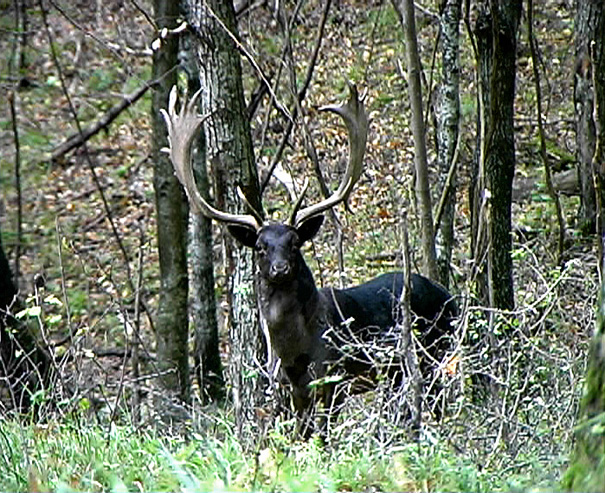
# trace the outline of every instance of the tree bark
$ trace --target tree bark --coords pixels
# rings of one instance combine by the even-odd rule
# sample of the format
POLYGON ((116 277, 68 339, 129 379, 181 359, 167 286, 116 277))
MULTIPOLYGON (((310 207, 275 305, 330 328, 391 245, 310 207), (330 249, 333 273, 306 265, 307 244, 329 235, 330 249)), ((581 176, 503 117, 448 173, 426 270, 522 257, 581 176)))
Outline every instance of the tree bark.
MULTIPOLYGON (((190 260, 191 318, 194 329, 194 369, 203 402, 223 401, 225 395, 225 386, 219 348, 219 339, 216 304, 213 252, 212 221, 202 214, 191 210, 190 217, 190 239, 189 244, 190 260)), ((184 59, 182 64, 187 76, 189 94, 195 93, 200 87, 195 38, 189 33, 185 33, 181 40, 181 50, 184 59)), ((207 172, 205 148, 206 144, 204 133, 201 129, 196 152, 193 156, 192 166, 197 186, 203 197, 210 203, 210 185, 207 172)))
MULTIPOLYGON (((201 102, 204 115, 211 115, 204 123, 207 159, 211 162, 218 208, 234 213, 244 212, 244 207, 237 195, 238 185, 253 207, 261 211, 258 177, 253 151, 250 128, 244 100, 240 60, 236 44, 237 30, 232 2, 188 0, 188 18, 199 44, 198 53, 200 64, 201 102)), ((235 245, 229 237, 224 235, 224 249, 228 288, 230 355, 230 366, 228 370, 239 438, 247 444, 257 437, 258 429, 256 409, 263 403, 262 383, 260 364, 266 359, 266 351, 260 326, 253 279, 255 266, 252 252, 235 245)))
POLYGON ((404 0, 400 2, 393 0, 393 5, 399 16, 404 31, 406 46, 406 56, 408 75, 408 86, 412 116, 411 123, 415 153, 416 189, 416 199, 418 200, 421 218, 423 263, 423 272, 428 278, 438 279, 438 273, 435 246, 431 199, 428 174, 428 166, 425 135, 425 129, 422 105, 422 90, 420 77, 421 65, 418 51, 415 21, 414 5, 412 0, 404 0))
MULTIPOLYGON (((482 88, 488 92, 484 95, 486 106, 482 114, 485 119, 485 151, 481 154, 484 162, 485 188, 482 195, 487 192, 487 207, 483 210, 487 215, 485 222, 487 230, 488 294, 490 306, 502 309, 512 309, 514 305, 512 262, 511 214, 512 196, 512 186, 515 164, 514 129, 513 124, 516 69, 516 40, 521 11, 522 0, 502 2, 493 0, 482 2, 482 12, 488 17, 483 29, 477 30, 478 36, 486 36, 491 38, 491 44, 489 39, 478 40, 479 51, 485 48, 492 49, 488 67, 480 67, 480 77, 482 84, 486 82, 490 84, 482 88)), ((485 55, 479 53, 480 63, 485 61, 485 55)))
POLYGON ((576 125, 576 150, 578 175, 580 180, 581 202, 579 213, 581 224, 581 230, 586 233, 594 233, 596 226, 596 214, 597 210, 592 163, 595 150, 596 134, 594 115, 593 65, 591 47, 596 40, 603 17, 603 2, 596 0, 578 1, 575 19, 575 62, 574 85, 574 101, 576 125))
POLYGON ((39 346, 35 338, 25 323, 16 319, 14 315, 20 308, 17 289, 14 283, 8 260, 3 249, 0 234, 0 395, 3 399, 7 396, 15 409, 19 411, 27 411, 32 407, 30 397, 38 390, 46 388, 51 376, 51 356, 46 350, 39 346))
POLYGON ((447 288, 449 287, 450 271, 450 266, 454 244, 454 226, 456 195, 456 173, 454 169, 451 181, 447 182, 451 167, 456 165, 454 160, 458 138, 460 114, 459 89, 459 75, 460 71, 459 56, 459 26, 461 15, 461 0, 443 0, 440 18, 442 37, 442 81, 439 93, 439 102, 437 116, 437 123, 438 161, 441 179, 441 185, 446 194, 441 223, 439 229, 441 242, 438 260, 439 280, 447 288))
MULTIPOLYGON (((605 339, 605 282, 602 281, 598 309, 597 325, 590 345, 584 387, 584 393, 580 404, 579 417, 575 435, 576 440, 570 463, 563 480, 564 487, 570 491, 599 492, 604 491, 605 485, 605 339)), ((602 257, 601 266, 605 267, 602 257)))
MULTIPOLYGON (((152 151, 154 166, 154 183, 156 204, 161 287, 156 328, 158 362, 162 371, 161 383, 170 398, 175 398, 187 404, 190 400, 190 387, 188 343, 188 316, 187 312, 188 296, 187 254, 186 250, 188 209, 186 197, 174 173, 172 165, 167 154, 159 151, 167 146, 166 127, 158 109, 168 107, 168 95, 171 88, 176 82, 176 71, 163 76, 177 65, 178 41, 177 36, 170 36, 163 40, 160 48, 154 53, 153 66, 153 78, 160 81, 153 94, 152 111, 153 140, 152 151)), ((168 0, 154 0, 155 18, 158 28, 174 28, 179 14, 179 3, 168 0)), ((157 403, 165 419, 178 421, 184 417, 176 407, 168 407, 160 399, 157 403), (166 410, 173 409, 174 414, 166 410)))

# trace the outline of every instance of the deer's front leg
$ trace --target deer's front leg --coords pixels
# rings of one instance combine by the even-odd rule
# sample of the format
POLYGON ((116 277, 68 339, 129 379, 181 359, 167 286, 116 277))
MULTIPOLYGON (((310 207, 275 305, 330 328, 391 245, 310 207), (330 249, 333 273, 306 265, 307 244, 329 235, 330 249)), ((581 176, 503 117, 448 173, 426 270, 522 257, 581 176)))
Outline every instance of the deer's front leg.
POLYGON ((307 385, 303 386, 304 387, 293 386, 292 398, 297 417, 297 433, 306 440, 310 438, 315 431, 316 428, 314 418, 314 400, 312 394, 307 385))
POLYGON ((311 389, 309 385, 314 379, 311 370, 311 357, 307 354, 303 353, 296 357, 293 364, 284 369, 292 385, 292 398, 297 417, 298 433, 307 440, 315 430, 314 416, 315 392, 311 389))

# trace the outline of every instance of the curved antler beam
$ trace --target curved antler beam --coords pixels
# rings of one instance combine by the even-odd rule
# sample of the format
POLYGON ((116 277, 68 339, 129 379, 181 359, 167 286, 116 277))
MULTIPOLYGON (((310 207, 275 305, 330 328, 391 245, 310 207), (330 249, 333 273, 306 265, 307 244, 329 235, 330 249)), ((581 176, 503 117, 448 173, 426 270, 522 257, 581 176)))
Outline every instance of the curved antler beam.
POLYGON ((348 199, 363 170, 363 160, 365 152, 369 123, 364 104, 364 97, 360 98, 356 86, 349 82, 350 95, 346 103, 339 105, 329 105, 321 107, 319 111, 328 111, 336 113, 342 118, 347 130, 349 138, 349 158, 346 171, 337 190, 327 199, 298 211, 296 207, 290 218, 290 224, 298 225, 310 217, 321 213, 348 199))
POLYGON ((237 214, 226 213, 215 208, 208 203, 199 192, 193 173, 191 159, 191 153, 193 142, 205 118, 197 113, 197 104, 201 89, 196 92, 189 101, 183 103, 178 114, 176 109, 177 91, 175 85, 170 92, 168 110, 161 109, 168 131, 169 148, 165 149, 169 154, 177 177, 185 189, 190 203, 201 213, 207 217, 225 223, 242 225, 257 230, 262 226, 262 221, 253 215, 237 214))

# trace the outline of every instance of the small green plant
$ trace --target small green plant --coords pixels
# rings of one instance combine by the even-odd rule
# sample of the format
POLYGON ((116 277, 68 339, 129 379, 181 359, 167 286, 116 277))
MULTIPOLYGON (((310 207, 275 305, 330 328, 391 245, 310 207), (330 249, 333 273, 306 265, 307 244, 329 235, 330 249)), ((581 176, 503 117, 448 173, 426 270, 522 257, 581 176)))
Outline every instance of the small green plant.
POLYGON ((7 472, 0 476, 0 491, 60 490, 65 491, 211 491, 234 491, 239 490, 262 491, 400 491, 409 490, 454 491, 485 491, 518 489, 540 484, 552 488, 558 479, 559 462, 554 467, 529 456, 524 464, 531 466, 531 475, 515 469, 510 475, 479 468, 471 461, 452 451, 442 443, 424 440, 419 443, 409 442, 403 434, 387 447, 376 442, 365 432, 362 440, 347 440, 325 446, 318 440, 295 441, 280 432, 277 425, 263 441, 263 446, 256 451, 244 449, 234 436, 231 423, 224 421, 217 433, 203 432, 191 434, 187 441, 179 437, 161 436, 152 429, 135 430, 127 426, 99 427, 80 419, 25 426, 20 421, 0 420, 0 469, 7 472))

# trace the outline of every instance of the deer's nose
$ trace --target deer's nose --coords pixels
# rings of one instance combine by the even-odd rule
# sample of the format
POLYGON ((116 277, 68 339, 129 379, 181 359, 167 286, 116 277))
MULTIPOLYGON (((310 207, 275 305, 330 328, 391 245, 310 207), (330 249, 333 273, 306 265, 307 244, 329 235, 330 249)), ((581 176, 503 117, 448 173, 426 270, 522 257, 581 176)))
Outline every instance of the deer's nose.
POLYGON ((280 278, 286 276, 290 273, 290 266, 288 262, 284 261, 279 261, 272 264, 270 269, 270 273, 273 278, 280 278))

